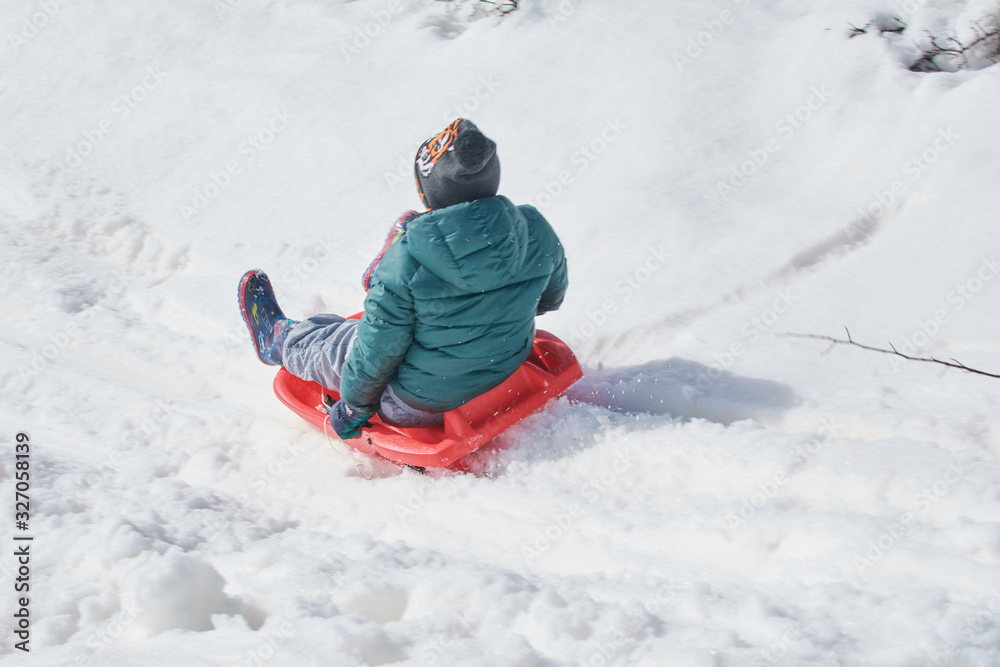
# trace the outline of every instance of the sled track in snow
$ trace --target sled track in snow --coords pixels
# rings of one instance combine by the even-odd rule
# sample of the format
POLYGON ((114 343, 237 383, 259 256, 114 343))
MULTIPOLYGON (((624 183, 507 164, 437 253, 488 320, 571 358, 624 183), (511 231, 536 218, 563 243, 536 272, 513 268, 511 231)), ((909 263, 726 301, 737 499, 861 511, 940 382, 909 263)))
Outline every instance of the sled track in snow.
POLYGON ((854 221, 814 244, 793 255, 785 264, 758 281, 744 284, 720 297, 715 304, 705 307, 688 309, 669 314, 649 324, 641 325, 630 331, 599 337, 595 342, 593 352, 599 356, 618 348, 641 347, 655 338, 662 338, 663 328, 676 331, 687 327, 732 305, 743 303, 767 292, 792 286, 799 276, 820 270, 832 261, 838 261, 869 244, 879 229, 904 214, 912 205, 912 200, 905 200, 885 215, 854 221))

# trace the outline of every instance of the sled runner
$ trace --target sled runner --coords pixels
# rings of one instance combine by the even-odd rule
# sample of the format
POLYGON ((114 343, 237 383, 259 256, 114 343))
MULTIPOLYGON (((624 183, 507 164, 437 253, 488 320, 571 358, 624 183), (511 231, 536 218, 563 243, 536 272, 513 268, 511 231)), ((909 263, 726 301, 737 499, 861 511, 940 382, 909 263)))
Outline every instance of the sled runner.
MULTIPOLYGON (((362 436, 344 442, 360 452, 384 458, 396 463, 421 468, 443 468, 462 469, 461 459, 539 409, 547 402, 563 393, 582 376, 582 369, 569 347, 557 337, 547 332, 538 330, 531 355, 510 377, 497 387, 444 414, 444 425, 426 428, 399 428, 382 423, 376 415, 370 419, 372 426, 364 429, 362 436)), ((315 383, 295 377, 282 367, 275 378, 273 386, 278 399, 303 418, 322 430, 328 420, 323 398, 328 395, 335 401, 339 399, 338 394, 315 383)))

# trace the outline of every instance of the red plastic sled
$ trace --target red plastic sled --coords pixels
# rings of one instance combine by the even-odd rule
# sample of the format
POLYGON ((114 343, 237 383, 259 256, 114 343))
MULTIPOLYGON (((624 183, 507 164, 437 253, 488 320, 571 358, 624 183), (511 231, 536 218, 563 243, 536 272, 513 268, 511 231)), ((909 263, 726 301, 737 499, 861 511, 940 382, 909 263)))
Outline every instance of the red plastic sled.
MULTIPOLYGON (((462 468, 460 460, 564 392, 584 374, 570 347, 549 332, 538 330, 531 355, 510 377, 497 387, 444 414, 444 426, 425 428, 398 428, 382 423, 376 415, 371 418, 372 426, 364 430, 362 437, 344 441, 362 453, 379 456, 397 463, 424 468, 462 468)), ((292 375, 281 367, 272 385, 279 400, 299 415, 319 428, 324 429, 327 419, 327 412, 323 405, 323 395, 329 395, 336 401, 339 397, 338 393, 292 375)))

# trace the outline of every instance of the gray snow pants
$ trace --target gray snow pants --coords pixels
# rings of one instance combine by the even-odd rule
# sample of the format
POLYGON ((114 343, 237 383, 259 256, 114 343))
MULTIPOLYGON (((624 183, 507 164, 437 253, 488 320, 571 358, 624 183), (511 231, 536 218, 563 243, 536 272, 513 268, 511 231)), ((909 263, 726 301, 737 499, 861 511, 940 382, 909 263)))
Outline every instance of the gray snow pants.
MULTIPOLYGON (((325 387, 339 392, 343 365, 354 343, 359 321, 331 314, 320 314, 296 323, 291 327, 285 340, 282 352, 283 364, 288 371, 299 378, 316 382, 325 387)), ((426 427, 443 424, 443 413, 426 412, 409 406, 387 385, 381 397, 378 415, 386 423, 401 427, 426 427)))

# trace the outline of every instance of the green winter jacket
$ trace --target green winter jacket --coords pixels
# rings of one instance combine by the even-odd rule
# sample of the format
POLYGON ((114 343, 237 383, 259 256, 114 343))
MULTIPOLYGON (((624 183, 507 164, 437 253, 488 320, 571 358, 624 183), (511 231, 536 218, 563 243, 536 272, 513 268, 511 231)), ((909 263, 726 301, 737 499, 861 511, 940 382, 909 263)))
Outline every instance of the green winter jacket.
POLYGON ((404 235, 387 250, 374 274, 355 341, 342 369, 341 398, 352 408, 374 413, 387 383, 409 406, 426 411, 445 411, 458 406, 500 384, 529 356, 535 334, 534 315, 559 308, 567 287, 567 268, 562 244, 544 217, 532 206, 517 206, 499 195, 432 211, 412 219, 404 235))

